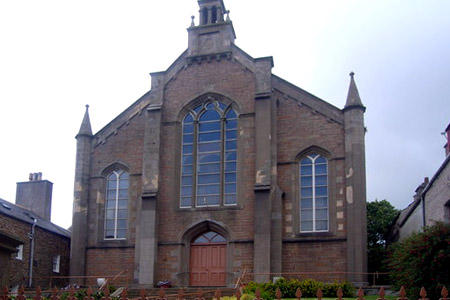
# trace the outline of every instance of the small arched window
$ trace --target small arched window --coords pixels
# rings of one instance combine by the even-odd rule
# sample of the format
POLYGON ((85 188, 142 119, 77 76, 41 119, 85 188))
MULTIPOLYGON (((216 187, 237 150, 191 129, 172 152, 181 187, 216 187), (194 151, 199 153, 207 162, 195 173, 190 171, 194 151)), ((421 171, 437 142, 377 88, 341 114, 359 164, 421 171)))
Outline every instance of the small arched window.
POLYGON ((237 116, 232 107, 219 102, 208 102, 196 107, 186 115, 183 121, 182 150, 180 204, 181 208, 231 205, 236 205, 237 193, 237 116))
POLYGON ((128 200, 129 174, 122 170, 115 170, 107 176, 106 200, 105 223, 105 239, 126 239, 127 222, 128 200))
POLYGON ((204 25, 208 24, 208 10, 205 6, 205 8, 203 8, 202 13, 202 24, 204 25))
POLYGON ((312 153, 300 160, 299 168, 300 188, 300 232, 323 232, 329 230, 328 197, 328 162, 326 158, 316 153, 312 153))
POLYGON ((217 10, 216 6, 213 6, 212 9, 211 23, 217 23, 217 10))

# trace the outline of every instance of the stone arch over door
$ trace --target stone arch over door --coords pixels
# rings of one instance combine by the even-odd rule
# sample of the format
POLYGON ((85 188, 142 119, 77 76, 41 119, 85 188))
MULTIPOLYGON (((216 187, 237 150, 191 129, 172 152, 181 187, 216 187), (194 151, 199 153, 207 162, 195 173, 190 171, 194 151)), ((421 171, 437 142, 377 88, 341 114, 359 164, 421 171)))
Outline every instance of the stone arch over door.
MULTIPOLYGON (((181 253, 179 280, 181 285, 188 286, 227 286, 234 278, 230 278, 229 274, 230 265, 232 265, 232 261, 233 245, 229 243, 231 239, 230 232, 225 225, 219 223, 211 220, 206 220, 192 226, 182 234, 182 249, 181 253), (208 276, 213 279, 200 284, 198 280, 191 280, 193 275, 192 271, 192 260, 195 255, 199 256, 206 255, 202 258, 210 260, 205 262, 209 273, 202 276, 208 276), (219 260, 223 260, 220 266, 221 270, 217 270, 219 260), (223 276, 220 282, 216 280, 219 276, 223 276), (206 238, 211 240, 203 240, 205 234, 207 234, 206 238), (221 271, 222 275, 213 274, 221 271), (220 257, 217 255, 223 255, 220 257), (217 235, 215 239, 213 238, 217 235)), ((197 268, 201 266, 197 265, 197 268)))

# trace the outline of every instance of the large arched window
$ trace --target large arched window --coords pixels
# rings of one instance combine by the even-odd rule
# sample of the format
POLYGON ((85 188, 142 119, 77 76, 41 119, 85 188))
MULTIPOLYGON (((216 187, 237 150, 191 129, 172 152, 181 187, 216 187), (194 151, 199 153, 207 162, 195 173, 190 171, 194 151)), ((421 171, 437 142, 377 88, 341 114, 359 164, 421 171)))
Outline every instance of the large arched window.
POLYGON ((300 182, 300 232, 321 232, 328 231, 329 227, 328 200, 328 162, 326 158, 316 153, 312 153, 300 160, 299 172, 300 182))
POLYGON ((107 176, 106 204, 105 219, 105 239, 126 239, 127 221, 128 193, 129 179, 128 173, 122 170, 115 170, 107 176))
POLYGON ((231 107, 219 102, 208 102, 196 107, 186 115, 183 121, 181 177, 180 208, 232 205, 236 205, 237 169, 237 115, 231 107))

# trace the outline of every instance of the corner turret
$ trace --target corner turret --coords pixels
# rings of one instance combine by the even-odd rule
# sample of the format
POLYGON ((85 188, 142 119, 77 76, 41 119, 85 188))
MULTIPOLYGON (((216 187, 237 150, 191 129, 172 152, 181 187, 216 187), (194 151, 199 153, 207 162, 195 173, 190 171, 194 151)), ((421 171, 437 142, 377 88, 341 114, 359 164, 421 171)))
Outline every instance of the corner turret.
MULTIPOLYGON (((87 242, 86 238, 88 225, 87 227, 88 200, 90 173, 91 159, 91 155, 93 138, 88 109, 89 105, 86 105, 86 111, 79 131, 76 137, 77 142, 76 161, 75 171, 74 190, 72 225, 71 255, 70 266, 70 270, 71 276, 85 276, 86 251, 87 242)), ((81 280, 75 283, 82 285, 85 283, 81 280)))
POLYGON ((349 279, 356 285, 363 286, 367 281, 367 250, 367 232, 366 225, 367 221, 366 212, 366 179, 365 156, 365 136, 364 113, 366 109, 361 100, 354 78, 354 73, 350 72, 350 84, 346 104, 344 108, 345 152, 345 167, 346 177, 345 181, 346 189, 347 233, 347 270, 349 273, 349 279))

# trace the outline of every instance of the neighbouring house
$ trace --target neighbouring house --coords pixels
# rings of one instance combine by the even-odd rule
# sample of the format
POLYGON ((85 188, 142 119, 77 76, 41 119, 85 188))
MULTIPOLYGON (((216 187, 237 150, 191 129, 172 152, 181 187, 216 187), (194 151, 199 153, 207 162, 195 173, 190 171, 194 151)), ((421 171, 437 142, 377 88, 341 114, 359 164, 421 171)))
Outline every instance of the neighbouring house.
POLYGON ((390 236, 391 243, 405 238, 414 232, 422 231, 422 227, 432 225, 437 221, 450 223, 450 123, 444 133, 447 141, 444 146, 445 150, 445 159, 434 175, 430 179, 426 177, 423 183, 419 185, 415 192, 414 200, 408 207, 403 210, 393 224, 391 230, 390 236))
MULTIPOLYGON (((235 45, 235 30, 223 0, 198 0, 200 15, 198 25, 193 18, 188 30, 188 48, 163 72, 151 73, 151 89, 97 133, 92 132, 89 113, 87 108, 77 137, 77 148, 72 229, 71 276, 114 276, 121 273, 122 284, 152 285, 167 279, 175 286, 233 286, 245 270, 247 280, 266 281, 283 274, 292 277, 301 272, 320 280, 346 279, 361 285, 367 281, 365 139, 364 115, 366 107, 362 104, 352 73, 345 107, 338 108, 273 74, 273 57, 254 58, 235 45)), ((95 284, 94 279, 80 283, 95 284)))
POLYGON ((68 276, 70 264, 70 232, 50 222, 51 213, 52 189, 53 184, 47 180, 42 180, 42 173, 30 174, 30 181, 17 183, 16 204, 0 199, 0 234, 1 282, 2 286, 7 285, 11 287, 16 287, 20 285, 31 287, 47 287, 54 285, 62 286, 69 282, 68 278, 63 279, 50 278, 56 276, 68 276))

